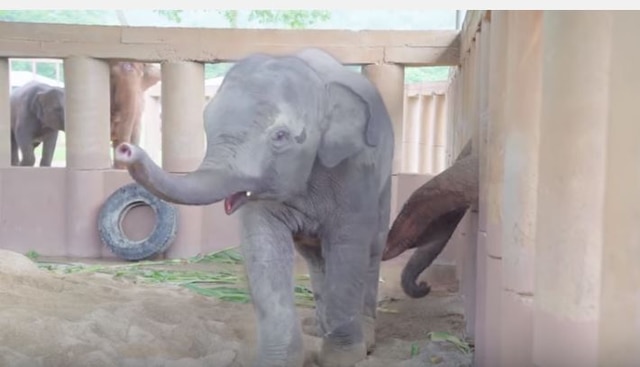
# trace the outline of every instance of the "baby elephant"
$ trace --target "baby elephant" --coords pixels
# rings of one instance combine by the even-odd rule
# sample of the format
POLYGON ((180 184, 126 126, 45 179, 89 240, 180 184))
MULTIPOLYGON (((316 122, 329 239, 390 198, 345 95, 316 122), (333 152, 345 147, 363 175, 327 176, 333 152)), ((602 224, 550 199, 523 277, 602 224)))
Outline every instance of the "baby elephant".
POLYGON ((11 144, 11 165, 16 166, 34 166, 35 162, 34 150, 42 141, 43 145, 40 167, 51 165, 59 130, 64 131, 64 89, 35 81, 32 81, 12 91, 10 98, 11 144), (18 147, 22 155, 22 161, 18 155, 18 147))

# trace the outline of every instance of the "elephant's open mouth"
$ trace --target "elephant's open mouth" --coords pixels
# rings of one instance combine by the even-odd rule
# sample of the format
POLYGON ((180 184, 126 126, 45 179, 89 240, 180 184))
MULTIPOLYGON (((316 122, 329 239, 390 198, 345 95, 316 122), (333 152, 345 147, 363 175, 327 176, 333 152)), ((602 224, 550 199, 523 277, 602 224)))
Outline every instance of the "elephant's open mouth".
POLYGON ((240 207, 247 202, 251 195, 251 191, 240 191, 242 192, 237 192, 225 198, 224 204, 224 208, 227 215, 230 215, 236 211, 240 207))

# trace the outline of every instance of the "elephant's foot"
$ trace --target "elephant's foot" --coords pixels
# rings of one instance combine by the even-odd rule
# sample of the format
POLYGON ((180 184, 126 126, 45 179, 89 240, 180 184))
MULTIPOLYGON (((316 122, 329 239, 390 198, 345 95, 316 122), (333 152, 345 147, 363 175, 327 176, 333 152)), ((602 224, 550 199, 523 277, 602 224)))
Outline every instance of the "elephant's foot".
POLYGON ((375 348, 375 319, 371 317, 367 316, 363 316, 363 321, 362 325, 364 337, 366 348, 367 353, 370 354, 375 348))
POLYGON ((322 345, 319 357, 320 367, 353 367, 357 363, 365 359, 367 354, 367 349, 364 342, 350 345, 343 346, 334 344, 325 339, 322 345))
MULTIPOLYGON (((362 324, 363 332, 366 348, 368 354, 372 353, 375 349, 375 319, 371 317, 367 316, 363 316, 363 320, 362 324)), ((322 334, 317 323, 317 318, 314 316, 310 316, 302 319, 302 329, 304 334, 310 336, 318 337, 322 337, 322 334)))
POLYGON ((278 353, 274 356, 267 353, 262 353, 258 352, 255 356, 251 365, 253 367, 303 367, 307 358, 303 349, 298 349, 294 350, 289 350, 283 353, 278 353))

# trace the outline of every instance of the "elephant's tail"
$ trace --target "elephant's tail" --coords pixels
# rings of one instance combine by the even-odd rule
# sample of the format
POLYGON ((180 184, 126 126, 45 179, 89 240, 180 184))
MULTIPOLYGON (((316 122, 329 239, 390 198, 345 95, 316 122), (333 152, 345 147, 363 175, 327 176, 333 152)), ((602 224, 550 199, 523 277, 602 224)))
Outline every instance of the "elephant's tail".
POLYGON ((423 271, 431 264, 437 255, 433 254, 434 250, 432 246, 427 245, 423 247, 418 247, 414 252, 406 264, 401 275, 401 285, 405 294, 413 298, 421 298, 429 294, 431 289, 429 285, 425 281, 417 282, 418 278, 423 271))

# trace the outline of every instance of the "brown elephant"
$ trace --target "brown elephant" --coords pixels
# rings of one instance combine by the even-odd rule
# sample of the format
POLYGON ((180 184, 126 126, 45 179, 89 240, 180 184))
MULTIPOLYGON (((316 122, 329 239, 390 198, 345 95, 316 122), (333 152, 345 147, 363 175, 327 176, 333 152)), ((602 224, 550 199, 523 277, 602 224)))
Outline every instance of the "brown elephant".
POLYGON ((57 140, 58 131, 64 131, 65 123, 64 109, 65 99, 64 89, 35 81, 31 81, 19 87, 11 93, 10 100, 11 152, 11 165, 16 166, 34 166, 35 162, 34 150, 42 141, 43 145, 40 167, 51 166, 53 156, 57 140), (18 150, 23 155, 20 161, 18 150))
POLYGON ((463 149, 452 166, 435 176, 413 192, 392 224, 383 253, 382 261, 389 260, 412 248, 417 248, 405 266, 401 276, 401 283, 404 293, 414 298, 424 297, 430 292, 430 288, 426 282, 416 283, 417 278, 435 259, 442 251, 469 207, 478 199, 478 160, 476 155, 471 154, 471 140, 463 149))
MULTIPOLYGON (((161 80, 160 69, 151 64, 137 62, 119 61, 109 61, 110 70, 111 126, 111 142, 114 149, 121 143, 126 142, 138 145, 140 140, 141 120, 145 102, 144 97, 144 92, 161 80)), ((124 165, 114 162, 114 168, 125 169, 124 165)))

